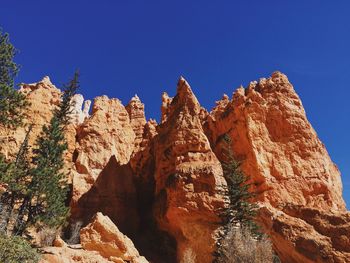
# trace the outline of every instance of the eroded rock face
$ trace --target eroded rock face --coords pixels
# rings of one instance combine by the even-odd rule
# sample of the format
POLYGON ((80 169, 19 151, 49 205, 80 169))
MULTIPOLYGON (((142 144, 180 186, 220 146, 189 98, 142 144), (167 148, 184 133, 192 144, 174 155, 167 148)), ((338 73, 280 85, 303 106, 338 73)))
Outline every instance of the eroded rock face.
MULTIPOLYGON (((184 78, 179 80, 176 97, 172 98, 163 93, 161 109, 162 115, 160 124, 153 120, 146 122, 143 104, 136 95, 125 108, 119 100, 103 96, 95 99, 90 117, 89 111, 90 101, 84 101, 81 95, 75 96, 72 120, 66 131, 68 150, 65 158, 71 179, 73 191, 71 203, 72 221, 87 224, 96 212, 104 212, 122 232, 135 239, 135 244, 142 244, 142 249, 147 249, 148 239, 160 229, 176 240, 177 261, 181 260, 185 249, 191 249, 196 255, 198 262, 210 262, 214 246, 218 209, 224 206, 223 197, 217 194, 224 182, 220 162, 224 145, 223 138, 226 133, 232 140, 232 148, 235 158, 242 162, 242 170, 251 178, 260 206, 258 221, 271 237, 275 249, 283 262, 349 262, 350 214, 345 211, 340 174, 306 117, 301 101, 285 75, 276 71, 270 78, 251 83, 246 89, 240 86, 231 99, 225 94, 210 113, 201 107, 184 78), (140 231, 145 221, 151 222, 147 227, 156 222, 155 232, 140 231), (143 240, 137 240, 141 232, 143 240)), ((130 259, 115 258, 102 252, 108 242, 104 237, 125 238, 101 216, 96 217, 83 239, 94 251, 72 248, 63 243, 58 247, 48 249, 47 262, 123 262, 130 259)), ((61 93, 46 76, 42 81, 32 84, 23 84, 21 90, 32 104, 28 111, 27 123, 34 123, 31 144, 41 130, 42 125, 49 122, 52 109, 58 105, 61 93)), ((20 128, 0 143, 0 151, 13 159, 25 135, 25 128, 20 128)), ((154 262, 164 262, 160 256, 154 262)), ((0 137, 7 132, 0 129, 0 137)), ((120 253, 130 253, 118 248, 120 253)), ((113 251, 119 245, 113 243, 113 251)))
MULTIPOLYGON (((73 181, 73 195, 71 204, 73 217, 78 213, 79 208, 77 204, 82 195, 89 191, 97 179, 112 157, 113 157, 119 165, 127 164, 134 149, 135 134, 131 125, 128 113, 122 103, 117 99, 110 99, 106 96, 103 96, 95 98, 92 110, 92 115, 88 118, 77 128, 75 156, 74 160, 76 169, 73 181)), ((112 167, 109 172, 113 173, 112 167)))
POLYGON ((110 99, 106 96, 96 97, 93 105, 91 117, 84 121, 77 131, 77 157, 75 162, 78 174, 89 174, 92 178, 96 179, 98 175, 108 162, 110 158, 113 154, 119 163, 124 164, 128 162, 133 151, 133 143, 135 139, 135 134, 133 131, 128 114, 125 108, 118 99, 110 99))
POLYGON ((212 151, 208 140, 204 134, 199 116, 201 108, 188 83, 182 78, 178 82, 177 95, 172 99, 162 97, 167 105, 163 105, 162 112, 162 124, 157 128, 158 134, 155 138, 155 164, 156 168, 155 177, 156 185, 155 190, 156 196, 155 215, 160 227, 173 235, 177 241, 178 251, 178 260, 182 259, 185 249, 192 249, 199 262, 211 262, 216 225, 219 221, 216 210, 224 206, 224 202, 218 192, 225 183, 223 178, 221 165, 212 151))
POLYGON ((252 177, 256 187, 256 191, 261 192, 260 199, 276 206, 280 203, 289 202, 324 209, 344 210, 345 206, 342 197, 342 186, 339 171, 330 158, 324 146, 320 141, 307 119, 301 102, 285 75, 275 71, 271 78, 263 79, 258 82, 252 82, 246 90, 240 88, 234 93, 232 101, 228 101, 227 97, 215 108, 208 119, 209 128, 211 141, 215 148, 216 153, 220 156, 220 139, 223 134, 228 133, 232 140, 233 152, 238 159, 243 161, 242 168, 246 174, 252 177))
MULTIPOLYGON (((20 91, 26 95, 27 99, 31 104, 26 113, 25 123, 28 125, 33 123, 32 134, 30 137, 29 144, 33 145, 37 136, 41 131, 42 125, 49 123, 52 116, 52 111, 58 104, 62 92, 53 85, 48 77, 45 77, 37 83, 29 84, 22 84, 20 91)), ((8 158, 12 158, 16 155, 19 148, 24 139, 28 127, 20 128, 15 131, 7 131, 0 127, 0 152, 7 156, 8 158)))
POLYGON ((142 103, 137 95, 135 95, 130 101, 126 107, 125 107, 129 115, 131 125, 135 134, 135 148, 134 152, 138 152, 138 147, 141 142, 143 138, 144 127, 146 123, 146 120, 144 110, 144 104, 142 103))
MULTIPOLYGON (((334 218, 342 219, 345 206, 342 196, 342 186, 340 174, 337 168, 330 158, 325 148, 307 119, 301 101, 286 76, 279 72, 275 72, 269 79, 262 79, 258 82, 251 82, 247 89, 239 88, 233 95, 232 101, 226 95, 211 112, 206 124, 206 132, 217 155, 220 160, 223 144, 222 139, 224 134, 228 134, 232 140, 232 149, 236 158, 242 162, 242 169, 252 180, 254 191, 258 193, 257 200, 270 207, 269 212, 270 217, 263 217, 262 221, 266 231, 271 235, 275 247, 283 262, 307 262, 305 255, 314 253, 317 262, 322 262, 320 254, 332 254, 337 261, 328 260, 323 262, 339 262, 346 257, 340 241, 334 242, 322 232, 311 234, 315 223, 307 213, 302 217, 288 213, 282 208, 288 205, 293 207, 300 212, 308 208, 317 209, 322 213, 334 210, 334 218), (277 228, 283 223, 289 232, 277 228), (302 237, 306 237, 310 234, 308 241, 298 241, 302 237), (318 245, 309 245, 313 242, 318 245)), ((338 225, 332 227, 337 230, 338 225)))
POLYGON ((334 262, 339 263, 346 262, 350 262, 350 241, 349 237, 350 229, 350 212, 338 212, 326 211, 303 206, 289 204, 284 207, 282 211, 270 206, 265 206, 260 209, 258 218, 259 222, 270 236, 276 252, 277 252, 282 262, 299 263, 297 262, 313 263, 334 262))
POLYGON ((133 172, 129 164, 120 165, 113 155, 99 175, 92 187, 79 198, 76 206, 72 206, 71 213, 72 214, 71 218, 73 222, 81 221, 84 225, 89 222, 94 214, 101 212, 109 216, 123 232, 134 237, 139 226, 139 218, 137 212, 137 195, 133 172))
MULTIPOLYGON (((42 130, 42 126, 49 123, 52 116, 52 112, 59 103, 61 98, 61 91, 52 84, 49 77, 45 76, 40 82, 29 84, 21 84, 20 92, 25 94, 30 105, 25 113, 26 117, 24 120, 25 126, 17 128, 15 131, 7 131, 0 127, 0 152, 12 160, 16 155, 20 146, 23 141, 28 130, 29 125, 33 124, 31 133, 29 137, 29 145, 33 146, 35 143, 42 130)), ((68 151, 66 151, 64 159, 66 163, 65 168, 70 183, 72 179, 70 170, 73 168, 72 158, 75 147, 76 124, 73 117, 72 123, 67 126, 65 133, 68 145, 68 151)), ((73 101, 74 105, 75 113, 79 112, 80 103, 84 100, 82 95, 77 94, 73 101)))
POLYGON ((145 257, 140 256, 132 241, 122 233, 119 230, 109 218, 101 213, 97 213, 92 219, 92 222, 80 231, 81 244, 77 245, 67 245, 61 238, 55 238, 54 247, 44 248, 43 251, 43 259, 39 262, 44 263, 64 263, 68 262, 91 263, 112 263, 110 262, 119 263, 129 262, 132 263, 148 263, 145 257))

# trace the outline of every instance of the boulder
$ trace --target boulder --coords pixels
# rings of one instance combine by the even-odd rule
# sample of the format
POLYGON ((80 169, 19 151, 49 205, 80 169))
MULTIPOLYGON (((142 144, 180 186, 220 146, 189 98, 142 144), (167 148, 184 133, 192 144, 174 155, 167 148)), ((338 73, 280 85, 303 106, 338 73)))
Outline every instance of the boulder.
POLYGON ((84 249, 88 251, 95 251, 105 258, 113 262, 120 262, 120 260, 136 263, 144 263, 148 262, 146 259, 140 256, 132 241, 126 236, 122 233, 119 230, 109 218, 101 213, 97 213, 94 217, 91 223, 84 228, 80 232, 80 236, 81 244, 84 249))

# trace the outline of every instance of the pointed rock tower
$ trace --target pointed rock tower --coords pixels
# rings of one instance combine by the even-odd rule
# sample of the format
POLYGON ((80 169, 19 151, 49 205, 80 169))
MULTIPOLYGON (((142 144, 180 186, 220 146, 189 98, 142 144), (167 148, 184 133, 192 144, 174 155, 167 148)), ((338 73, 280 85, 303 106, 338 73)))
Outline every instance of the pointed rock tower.
POLYGON ((199 116, 201 108, 189 85, 184 78, 180 78, 177 88, 177 95, 172 99, 167 97, 163 100, 162 117, 163 122, 158 128, 158 134, 155 138, 155 157, 156 169, 155 174, 156 188, 155 216, 161 228, 171 234, 177 240, 178 260, 182 259, 185 250, 191 249, 199 262, 211 262, 214 248, 216 230, 219 219, 215 211, 224 205, 223 198, 217 193, 225 183, 220 163, 212 151, 208 140, 204 133, 199 116))

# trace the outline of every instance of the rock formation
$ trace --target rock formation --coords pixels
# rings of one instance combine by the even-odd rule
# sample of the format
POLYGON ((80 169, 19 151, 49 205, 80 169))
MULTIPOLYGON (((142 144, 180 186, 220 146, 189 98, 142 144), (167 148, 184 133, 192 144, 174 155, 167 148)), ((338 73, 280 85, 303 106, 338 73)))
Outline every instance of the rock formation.
MULTIPOLYGON (((114 161, 115 165, 112 164, 108 166, 109 174, 113 175, 115 166, 123 165, 128 163, 134 148, 135 134, 131 125, 128 113, 122 103, 117 99, 110 99, 106 96, 102 96, 95 98, 92 109, 92 113, 90 117, 84 121, 81 125, 77 127, 76 138, 76 148, 74 154, 75 171, 73 177, 73 193, 71 205, 73 218, 80 213, 79 209, 89 205, 89 203, 81 204, 78 208, 77 204, 82 196, 89 191, 108 164, 114 161)), ((110 202, 106 204, 110 207, 110 202)))
POLYGON ((81 230, 80 235, 82 247, 86 250, 91 251, 96 251, 103 257, 115 262, 119 262, 120 259, 128 262, 141 263, 145 263, 149 262, 143 257, 140 257, 139 253, 130 239, 126 236, 122 234, 119 230, 107 216, 103 216, 101 213, 97 213, 92 220, 90 224, 81 230))
MULTIPOLYGON (((40 133, 44 124, 48 124, 52 116, 52 110, 59 104, 61 93, 61 91, 52 84, 49 78, 47 76, 37 83, 27 84, 21 84, 20 91, 26 95, 28 101, 31 105, 25 113, 26 117, 24 120, 26 126, 18 128, 16 131, 8 131, 0 128, 0 152, 9 158, 9 159, 14 158, 20 146, 23 141, 29 125, 32 125, 32 130, 29 139, 29 145, 33 146, 37 137, 40 133)), ((73 166, 72 159, 73 153, 75 149, 75 141, 76 129, 73 123, 66 128, 66 137, 68 144, 68 150, 65 155, 67 173, 73 166)), ((81 99, 84 98, 80 95, 76 95, 81 99)), ((78 112, 78 108, 76 105, 75 108, 78 112)), ((69 176, 70 182, 73 179, 69 176)))
POLYGON ((141 143, 143 136, 144 127, 146 123, 146 120, 144 110, 144 104, 142 103, 137 95, 135 95, 130 101, 128 105, 125 107, 129 115, 131 125, 135 134, 135 148, 134 152, 137 152, 138 148, 137 148, 140 143, 141 143))
POLYGON ((215 230, 219 221, 217 210, 224 206, 223 198, 218 193, 225 183, 222 174, 222 169, 220 163, 211 150, 209 142, 204 133, 199 116, 201 108, 188 83, 182 77, 178 84, 176 96, 172 99, 168 99, 168 104, 164 108, 161 125, 157 128, 158 134, 155 138, 155 163, 156 167, 155 174, 156 185, 155 190, 156 199, 155 206, 155 215, 161 228, 172 234, 176 238, 178 249, 178 258, 181 259, 186 248, 191 249, 196 255, 199 262, 211 262, 211 255, 215 242, 215 230))
POLYGON ((350 243, 349 239, 350 223, 350 212, 336 212, 320 210, 304 206, 288 204, 281 210, 266 205, 261 208, 259 212, 259 221, 264 228, 269 233, 277 253, 283 262, 302 262, 309 263, 316 262, 320 263, 325 262, 350 262, 350 243))
POLYGON ((82 251, 79 246, 69 246, 62 240, 54 240, 55 247, 51 248, 46 248, 44 251, 44 258, 40 263, 53 263, 76 262, 86 263, 107 262, 124 263, 122 262, 139 263, 148 263, 148 261, 143 257, 139 255, 139 253, 130 239, 122 233, 118 229, 109 218, 101 213, 97 213, 92 219, 91 223, 81 230, 80 235, 82 251))
MULTIPOLYGON (((71 203, 71 224, 80 222, 84 227, 81 237, 82 249, 57 241, 58 247, 47 248, 46 262, 64 262, 69 259, 73 262, 119 262, 114 257, 133 262, 127 255, 139 257, 136 248, 153 262, 180 262, 186 249, 191 249, 199 262, 210 262, 219 221, 217 210, 225 205, 220 189, 225 183, 220 162, 223 158, 224 135, 231 136, 233 156, 242 163, 241 169, 250 177, 259 207, 258 222, 270 236, 275 250, 283 262, 350 262, 350 214, 346 210, 342 195, 341 175, 308 120, 299 97, 285 75, 276 71, 271 77, 250 83, 247 88, 239 87, 231 99, 225 94, 210 113, 201 107, 187 82, 180 77, 175 97, 171 98, 165 92, 162 97, 161 109, 162 115, 160 124, 153 120, 146 121, 143 104, 137 96, 133 97, 125 108, 118 99, 110 99, 105 96, 96 98, 89 114, 90 101, 85 101, 85 107, 81 94, 75 97, 71 124, 66 132, 69 147, 66 158, 72 190, 71 203), (161 253, 168 245, 177 250, 176 255, 161 253), (131 243, 118 229, 133 239, 136 249, 131 243), (120 246, 120 242, 130 244, 130 249, 120 246), (153 243, 157 248, 150 254, 149 248, 153 243), (103 212, 108 218, 98 214, 94 217, 97 212, 103 212)), ((52 109, 58 104, 61 92, 46 77, 36 84, 23 84, 21 90, 32 104, 28 111, 27 123, 35 123, 31 143, 41 130, 41 126, 49 121, 52 109)), ((21 128, 11 134, 0 129, 1 142, 0 151, 12 159, 25 135, 25 129, 21 128)))
POLYGON ((261 193, 259 200, 270 203, 274 206, 285 203, 293 203, 323 209, 345 210, 345 206, 342 196, 342 186, 339 171, 330 158, 324 146, 319 139, 307 119, 301 101, 285 75, 275 71, 271 78, 262 79, 258 82, 251 82, 247 89, 240 88, 235 92, 230 102, 226 96, 211 113, 208 119, 209 137, 215 152, 220 156, 220 139, 223 134, 229 134, 232 140, 233 153, 237 159, 243 161, 242 169, 247 175, 252 177, 257 192, 261 193))
MULTIPOLYGON (((40 82, 31 84, 22 84, 20 91, 25 94, 28 100, 31 104, 26 113, 25 124, 34 124, 32 130, 33 136, 30 137, 30 145, 33 145, 36 136, 40 133, 42 125, 48 123, 52 115, 51 110, 59 103, 61 91, 55 87, 46 75, 40 82)), ((13 131, 0 130, 0 152, 9 158, 13 158, 17 152, 21 143, 23 142, 27 128, 18 128, 15 132, 13 131)))
MULTIPOLYGON (((247 89, 239 88, 233 95, 232 101, 225 95, 208 117, 206 128, 207 135, 216 154, 220 158, 223 145, 222 138, 224 134, 228 134, 232 140, 232 149, 236 159, 242 161, 242 170, 251 178, 257 197, 262 206, 259 221, 267 233, 271 236, 275 249, 283 262, 345 262, 344 258, 350 258, 349 250, 343 248, 348 241, 349 231, 349 215, 345 210, 345 206, 342 196, 342 186, 340 174, 337 167, 331 160, 325 148, 307 119, 302 103, 285 75, 279 72, 274 72, 270 78, 250 83, 247 89), (332 217, 334 221, 329 228, 343 233, 339 240, 335 241, 335 237, 322 227, 316 227, 316 223, 310 209, 317 209, 320 219, 329 218, 328 213, 332 211, 332 217), (290 213, 291 209, 299 212, 290 213)), ((328 224, 319 222, 320 226, 328 224)))
POLYGON ((78 125, 84 122, 85 119, 89 117, 89 113, 91 102, 90 100, 86 100, 84 103, 84 98, 81 94, 77 94, 73 96, 72 103, 72 107, 70 116, 72 124, 78 125))

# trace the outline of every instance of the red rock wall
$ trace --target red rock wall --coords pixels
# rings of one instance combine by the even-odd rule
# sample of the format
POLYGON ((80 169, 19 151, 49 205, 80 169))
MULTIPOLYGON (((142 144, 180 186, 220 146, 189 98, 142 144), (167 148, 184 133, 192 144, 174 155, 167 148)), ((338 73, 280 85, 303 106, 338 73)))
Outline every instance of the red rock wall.
MULTIPOLYGON (((75 109, 77 116, 67 130, 69 149, 66 158, 68 166, 74 169, 70 172, 73 190, 71 205, 73 221, 89 221, 92 215, 100 211, 109 216, 122 231, 132 235, 139 245, 137 236, 146 220, 154 220, 159 229, 171 235, 177 242, 177 261, 181 261, 184 250, 191 248, 200 262, 211 262, 218 219, 217 210, 224 205, 222 196, 218 194, 220 187, 225 184, 219 160, 222 158, 223 136, 228 133, 232 140, 232 149, 236 158, 242 162, 242 169, 251 178, 260 208, 258 220, 266 232, 271 236, 275 249, 283 262, 349 262, 350 217, 343 200, 340 174, 307 118, 300 99, 284 74, 275 71, 270 78, 251 83, 246 89, 240 87, 233 95, 232 100, 226 95, 209 114, 199 103, 188 84, 183 78, 179 80, 176 97, 170 98, 167 94, 163 95, 161 108, 162 116, 160 125, 153 121, 145 121, 144 106, 136 95, 125 108, 119 100, 103 96, 95 99, 91 115, 88 117, 88 109, 75 109)), ((32 142, 40 131, 41 125, 49 121, 52 109, 59 101, 60 91, 53 86, 47 77, 39 83, 23 85, 22 90, 33 104, 28 112, 28 123, 35 122, 32 142)), ((2 141, 0 150, 12 158, 24 137, 24 129, 18 129, 6 142, 2 141)), ((79 106, 83 103, 79 97, 79 106)))

